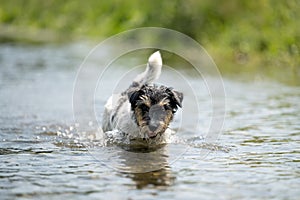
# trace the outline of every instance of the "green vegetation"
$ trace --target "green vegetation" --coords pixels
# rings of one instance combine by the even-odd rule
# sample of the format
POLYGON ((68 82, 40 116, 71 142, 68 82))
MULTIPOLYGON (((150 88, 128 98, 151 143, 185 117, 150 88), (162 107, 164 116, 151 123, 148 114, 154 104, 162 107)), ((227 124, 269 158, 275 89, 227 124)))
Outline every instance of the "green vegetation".
POLYGON ((31 41, 35 42, 75 40, 79 38, 95 39, 99 40, 129 29, 146 26, 153 26, 169 28, 187 34, 201 43, 213 57, 222 73, 229 74, 249 74, 253 75, 263 74, 291 84, 299 84, 300 70, 300 1, 296 0, 271 0, 251 1, 229 0, 225 1, 213 0, 209 1, 191 0, 171 0, 167 1, 155 0, 148 0, 144 1, 136 0, 125 1, 119 0, 104 1, 94 0, 87 1, 67 0, 62 1, 48 0, 2 0, 0 4, 0 41, 31 41))

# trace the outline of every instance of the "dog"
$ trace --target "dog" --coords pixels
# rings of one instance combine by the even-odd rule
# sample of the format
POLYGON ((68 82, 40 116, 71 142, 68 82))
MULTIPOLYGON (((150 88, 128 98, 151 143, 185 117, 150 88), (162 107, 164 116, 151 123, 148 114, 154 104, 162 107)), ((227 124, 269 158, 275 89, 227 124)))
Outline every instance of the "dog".
POLYGON ((170 135, 172 131, 168 127, 179 107, 182 108, 183 93, 177 91, 170 87, 165 87, 167 86, 153 84, 154 81, 158 79, 161 73, 162 63, 161 53, 157 51, 150 56, 148 60, 147 66, 145 71, 137 76, 127 90, 117 95, 113 95, 110 97, 105 105, 102 123, 102 128, 104 133, 118 132, 118 137, 123 139, 125 141, 130 144, 135 141, 139 141, 147 145, 152 144, 161 144, 166 142, 166 138, 170 135))

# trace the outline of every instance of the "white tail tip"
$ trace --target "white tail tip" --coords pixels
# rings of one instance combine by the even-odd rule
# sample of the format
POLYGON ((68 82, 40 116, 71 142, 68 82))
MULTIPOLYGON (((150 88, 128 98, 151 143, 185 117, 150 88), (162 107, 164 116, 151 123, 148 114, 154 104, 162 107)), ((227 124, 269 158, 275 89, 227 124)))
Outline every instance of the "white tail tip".
POLYGON ((157 51, 151 55, 148 60, 148 63, 151 65, 158 65, 162 66, 162 60, 161 55, 159 51, 157 51))

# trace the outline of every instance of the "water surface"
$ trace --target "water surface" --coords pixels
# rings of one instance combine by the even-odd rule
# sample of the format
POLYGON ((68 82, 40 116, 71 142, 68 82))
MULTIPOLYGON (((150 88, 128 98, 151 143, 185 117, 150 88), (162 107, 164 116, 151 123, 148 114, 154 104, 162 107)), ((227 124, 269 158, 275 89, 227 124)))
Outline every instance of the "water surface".
MULTIPOLYGON (((204 81, 186 71, 179 71, 186 77, 188 84, 174 81, 175 71, 170 68, 164 69, 160 82, 185 91, 185 107, 189 107, 189 98, 193 103, 197 98, 197 118, 193 112, 189 117, 178 114, 172 126, 175 130, 179 129, 171 143, 151 154, 127 151, 117 146, 103 146, 93 129, 99 125, 92 122, 85 125, 92 132, 78 133, 72 110, 72 100, 73 86, 77 70, 89 49, 88 45, 79 44, 63 46, 29 46, 2 44, 0 48, 0 116, 0 190, 2 199, 12 199, 20 197, 24 199, 61 199, 65 198, 80 199, 84 198, 105 199, 221 199, 298 199, 300 194, 299 188, 300 184, 300 123, 300 88, 286 86, 270 81, 255 80, 246 82, 224 79, 226 94, 226 116, 222 134, 218 135, 218 140, 212 143, 205 143, 205 134, 209 126, 211 115, 211 100, 204 81), (153 166, 156 171, 141 173, 142 166, 153 166), (200 90, 194 97, 187 89, 193 85, 200 90), (196 132, 193 128, 196 123, 200 127, 196 132), (204 156, 203 150, 209 150, 209 154, 204 156), (186 122, 181 126, 182 116, 186 122), (86 136, 86 140, 82 142, 82 136, 86 136)), ((112 78, 106 78, 96 91, 96 114, 99 120, 106 100, 114 90, 122 90, 125 86, 117 80, 125 73, 121 62, 116 62, 109 72, 112 78)), ((91 64, 101 68, 101 57, 108 52, 104 52, 91 64)), ((134 76, 137 72, 133 70, 128 76, 134 76)))

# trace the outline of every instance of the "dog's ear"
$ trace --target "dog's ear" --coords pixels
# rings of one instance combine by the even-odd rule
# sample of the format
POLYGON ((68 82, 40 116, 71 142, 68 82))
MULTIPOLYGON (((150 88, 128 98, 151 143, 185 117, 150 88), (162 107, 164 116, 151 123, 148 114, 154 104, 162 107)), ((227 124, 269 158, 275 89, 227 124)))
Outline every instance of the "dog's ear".
POLYGON ((183 95, 183 93, 176 91, 172 88, 168 88, 169 92, 168 92, 170 97, 172 101, 173 102, 174 102, 176 106, 182 107, 183 95))
POLYGON ((129 101, 132 106, 133 109, 136 105, 137 100, 139 99, 140 95, 142 95, 140 90, 131 90, 133 91, 129 91, 127 95, 128 95, 128 97, 129 101))

